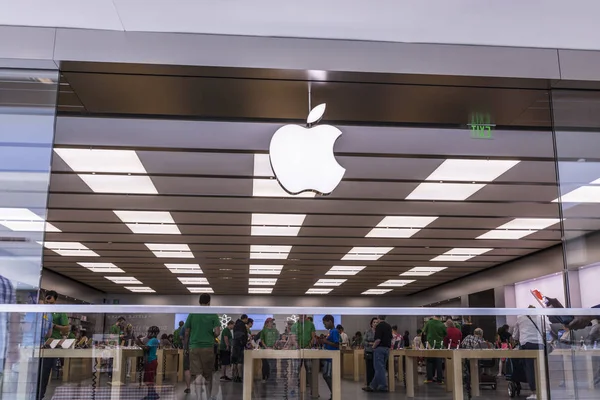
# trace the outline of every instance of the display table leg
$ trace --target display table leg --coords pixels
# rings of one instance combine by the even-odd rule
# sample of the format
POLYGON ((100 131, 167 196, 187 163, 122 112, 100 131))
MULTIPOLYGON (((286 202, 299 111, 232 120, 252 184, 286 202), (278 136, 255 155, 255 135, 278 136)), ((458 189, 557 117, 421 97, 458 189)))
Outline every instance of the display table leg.
POLYGON ((360 365, 361 361, 360 354, 358 351, 354 351, 353 358, 353 378, 355 382, 359 382, 360 380, 360 365))
POLYGON ((453 378, 453 399, 458 400, 463 400, 463 385, 462 362, 462 358, 455 354, 451 360, 453 371, 454 369, 453 378))
MULTIPOLYGON (((307 360, 312 363, 311 368, 311 384, 310 382, 311 390, 311 398, 319 398, 319 387, 320 365, 320 359, 314 359, 312 360, 307 360)), ((336 372, 340 373, 339 372, 339 364, 336 372)), ((333 370, 333 365, 332 368, 333 370)))
POLYGON ((547 383, 546 376, 546 363, 544 358, 546 353, 542 350, 543 351, 538 352, 538 355, 535 359, 536 383, 537 395, 539 399, 548 399, 547 383))
POLYGON ((243 400, 251 400, 252 395, 253 379, 253 364, 254 364, 252 355, 252 351, 246 351, 244 357, 243 395, 243 400))
POLYGON ((388 358, 388 388, 389 392, 394 392, 395 390, 395 357, 391 354, 388 358))
POLYGON ((337 355, 332 358, 332 400, 342 400, 341 393, 341 364, 340 355, 338 351, 337 355))
POLYGON ((471 385, 471 392, 474 397, 480 396, 480 381, 478 364, 478 360, 476 359, 470 359, 469 361, 470 365, 471 385))
POLYGON ((69 382, 70 376, 70 368, 71 360, 70 358, 66 358, 64 359, 63 370, 63 377, 62 381, 66 383, 67 382, 69 382))
POLYGON ((160 387, 163 383, 163 379, 165 371, 164 368, 165 356, 164 351, 158 349, 157 354, 157 364, 156 385, 160 387))
POLYGON ((407 356, 406 357, 406 397, 413 398, 415 394, 415 383, 416 379, 415 375, 417 371, 417 367, 415 364, 419 361, 413 357, 407 356))

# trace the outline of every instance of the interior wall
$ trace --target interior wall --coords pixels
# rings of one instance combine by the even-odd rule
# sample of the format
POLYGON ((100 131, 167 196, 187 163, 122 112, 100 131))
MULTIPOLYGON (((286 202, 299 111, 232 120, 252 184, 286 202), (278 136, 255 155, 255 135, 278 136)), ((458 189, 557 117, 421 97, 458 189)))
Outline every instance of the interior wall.
POLYGON ((521 282, 515 284, 515 302, 517 308, 526 308, 530 305, 534 305, 539 309, 539 305, 533 296, 530 291, 534 289, 538 289, 546 296, 556 298, 563 304, 565 305, 564 286, 561 272, 554 274, 521 282))
POLYGON ((64 276, 43 268, 40 287, 45 290, 54 290, 61 295, 70 297, 76 300, 82 300, 94 304, 102 304, 106 295, 105 293, 97 290, 81 283, 64 276))

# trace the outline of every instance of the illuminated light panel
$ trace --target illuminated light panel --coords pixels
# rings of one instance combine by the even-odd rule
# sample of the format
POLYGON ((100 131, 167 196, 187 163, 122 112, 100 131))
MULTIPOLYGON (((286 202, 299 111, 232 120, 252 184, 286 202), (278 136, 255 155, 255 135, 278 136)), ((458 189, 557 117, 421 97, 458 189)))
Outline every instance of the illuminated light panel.
POLYGON ((283 265, 250 265, 249 270, 249 274, 262 275, 280 275, 281 272, 283 268, 283 265))
POLYGON ((250 259, 287 259, 288 255, 291 250, 292 246, 279 246, 257 245, 250 245, 250 259))
POLYGON ((347 279, 320 279, 313 285, 316 286, 339 286, 343 284, 343 283, 347 281, 347 279))
POLYGON ((99 255, 93 251, 89 249, 84 245, 78 242, 46 242, 42 244, 47 248, 53 251, 62 256, 71 257, 99 257, 99 255))
POLYGON ((290 194, 284 190, 276 179, 253 179, 253 197, 285 197, 308 198, 312 198, 317 194, 314 192, 303 192, 299 194, 295 195, 290 194))
POLYGON ((200 277, 179 277, 177 278, 182 284, 187 285, 208 285, 209 283, 207 279, 208 278, 200 277))
POLYGON ((75 172, 117 173, 147 173, 136 152, 132 150, 119 150, 87 149, 55 148, 54 150, 67 165, 75 172))
POLYGON ((137 223, 133 224, 128 223, 127 226, 133 233, 142 234, 182 234, 176 224, 141 224, 137 223))
POLYGON ((406 198, 406 200, 436 200, 459 201, 465 200, 474 194, 485 186, 485 184, 450 183, 428 183, 420 183, 406 198))
POLYGON ((538 230, 503 230, 495 229, 497 230, 492 230, 481 235, 476 238, 477 239, 502 240, 513 240, 520 239, 524 237, 532 234, 538 232, 538 230))
POLYGON ((251 235, 256 236, 297 236, 303 222, 306 216, 305 214, 252 214, 252 220, 251 235))
POLYGON ((165 264, 165 265, 172 273, 177 274, 202 274, 203 272, 199 264, 165 264))
POLYGON ((194 257, 193 253, 189 252, 185 252, 181 251, 182 252, 172 251, 153 251, 153 254, 158 258, 194 258, 194 257))
POLYGON ((25 208, 0 208, 0 221, 43 221, 43 218, 36 214, 30 210, 25 208))
POLYGON ((161 224, 174 224, 175 222, 171 216, 170 212, 162 211, 122 211, 117 210, 113 211, 122 222, 127 223, 161 224))
POLYGON ((53 250, 53 251, 62 256, 69 257, 99 257, 99 255, 93 251, 91 250, 53 250))
POLYGON ((560 219, 550 218, 517 218, 495 229, 525 230, 541 230, 547 228, 560 222, 560 219))
POLYGON ((309 288, 305 294, 326 294, 330 293, 333 289, 334 288, 309 288))
POLYGON ((249 285, 261 285, 266 286, 275 285, 277 281, 277 278, 249 278, 249 285))
POLYGON ((491 182, 519 163, 521 161, 515 160, 484 160, 462 159, 447 159, 431 174, 425 179, 428 181, 462 181, 485 182, 491 182))
POLYGON ((441 271, 447 269, 447 267, 415 267, 411 269, 410 270, 400 274, 400 276, 429 276, 433 274, 441 271))
POLYGON ((188 245, 186 244, 166 244, 150 243, 146 243, 146 248, 147 246, 149 250, 154 251, 191 251, 188 245))
POLYGON ((360 293, 363 295, 381 295, 389 292, 393 290, 394 289, 368 289, 367 291, 360 293))
POLYGON ((338 276, 347 275, 355 275, 359 273, 361 271, 367 267, 363 266, 334 266, 324 275, 340 275, 338 276))
MULTIPOLYGON (((560 201, 564 203, 600 203, 600 186, 583 186, 561 196, 560 201)), ((560 199, 556 199, 552 202, 558 202, 560 199)), ((594 183, 598 181, 594 181, 594 183)))
POLYGON ((77 264, 93 272, 104 273, 125 273, 122 269, 111 263, 98 263, 88 262, 90 263, 82 262, 77 263, 77 264))
POLYGON ((248 291, 249 294, 271 294, 273 290, 273 288, 249 288, 248 291))
POLYGON ((355 247, 347 253, 341 260, 377 260, 387 253, 393 249, 393 247, 355 247))
POLYGON ((126 287, 124 288, 132 292, 139 293, 153 293, 156 291, 149 287, 137 286, 133 286, 131 287, 126 287))
POLYGON ((209 287, 187 287, 190 293, 206 293, 213 294, 214 292, 215 291, 211 288, 209 287))
POLYGON ((111 281, 116 284, 141 284, 143 283, 133 277, 112 276, 105 276, 105 278, 111 281))
POLYGON ((448 251, 441 255, 435 257, 430 261, 446 261, 457 262, 466 261, 477 256, 493 250, 492 248, 455 248, 448 251))
POLYGON ((254 176, 259 177, 274 177, 274 173, 271 166, 269 154, 254 154, 254 176))
POLYGON ((254 236, 297 236, 301 228, 302 227, 298 227, 290 226, 292 227, 276 226, 251 226, 251 235, 254 236))
POLYGON ((129 175, 113 175, 91 174, 80 174, 79 177, 96 193, 111 193, 134 194, 158 194, 157 190, 149 176, 129 175))
POLYGON ((388 280, 378 285, 379 286, 398 287, 402 287, 411 283, 415 282, 415 280, 388 280))
POLYGON ((0 221, 0 224, 13 231, 18 232, 61 232, 60 230, 51 224, 40 220, 41 221, 0 221))

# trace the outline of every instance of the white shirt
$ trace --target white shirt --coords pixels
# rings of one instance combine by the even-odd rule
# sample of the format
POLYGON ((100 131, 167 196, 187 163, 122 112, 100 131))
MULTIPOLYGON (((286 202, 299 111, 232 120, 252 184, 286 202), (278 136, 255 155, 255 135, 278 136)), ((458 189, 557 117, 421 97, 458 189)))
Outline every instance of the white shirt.
POLYGON ((341 340, 341 344, 347 346, 349 345, 349 340, 348 335, 344 332, 342 332, 340 336, 341 340))
POLYGON ((527 343, 538 344, 544 344, 545 340, 541 333, 545 324, 546 331, 548 332, 550 328, 545 317, 539 316, 533 316, 519 315, 513 330, 513 338, 521 343, 522 345, 527 343))

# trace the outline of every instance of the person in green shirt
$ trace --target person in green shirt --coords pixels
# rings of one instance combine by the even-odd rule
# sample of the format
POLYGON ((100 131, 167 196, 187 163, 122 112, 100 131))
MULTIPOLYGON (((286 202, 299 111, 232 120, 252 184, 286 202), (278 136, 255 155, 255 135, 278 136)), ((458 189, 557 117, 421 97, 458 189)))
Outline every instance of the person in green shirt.
POLYGON ((173 341, 174 347, 178 349, 182 347, 181 335, 184 324, 184 320, 179 322, 179 327, 174 331, 173 336, 173 341))
MULTIPOLYGON (((215 358, 214 349, 215 337, 219 336, 221 327, 219 317, 215 314, 190 314, 187 318, 184 327, 185 331, 184 342, 184 348, 189 349, 190 365, 191 374, 196 385, 201 383, 196 381, 201 375, 205 378, 207 398, 212 395, 212 380, 214 369, 215 358)), ((207 293, 203 293, 199 299, 200 307, 206 307, 210 306, 211 296, 207 293)))
POLYGON ((227 326, 223 329, 219 346, 220 353, 220 357, 222 368, 222 375, 219 381, 226 382, 232 381, 233 380, 227 376, 227 369, 231 364, 231 349, 233 338, 232 332, 234 325, 234 320, 227 321, 227 326))
MULTIPOLYGON (((300 315, 298 320, 291 328, 291 333, 292 343, 296 344, 297 347, 301 349, 310 349, 317 340, 316 334, 316 330, 311 318, 306 315, 300 315)), ((298 375, 302 367, 304 364, 308 381, 311 382, 312 360, 307 360, 301 359, 298 371, 298 375)))
MULTIPOLYGON (((267 318, 263 328, 259 335, 260 337, 260 347, 267 349, 273 349, 275 345, 279 338, 279 333, 273 324, 274 320, 271 318, 267 318)), ((262 359, 262 374, 263 382, 265 382, 270 378, 271 374, 271 370, 275 368, 276 364, 273 359, 262 359)))
MULTIPOLYGON (((425 344, 426 348, 437 349, 441 349, 443 346, 443 340, 447 333, 446 327, 445 326, 438 316, 434 316, 426 322, 423 332, 426 336, 427 343, 425 344)), ((425 382, 429 383, 433 382, 435 373, 436 379, 439 384, 443 383, 443 360, 440 358, 427 358, 427 378, 425 382)))

